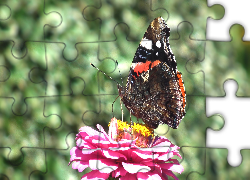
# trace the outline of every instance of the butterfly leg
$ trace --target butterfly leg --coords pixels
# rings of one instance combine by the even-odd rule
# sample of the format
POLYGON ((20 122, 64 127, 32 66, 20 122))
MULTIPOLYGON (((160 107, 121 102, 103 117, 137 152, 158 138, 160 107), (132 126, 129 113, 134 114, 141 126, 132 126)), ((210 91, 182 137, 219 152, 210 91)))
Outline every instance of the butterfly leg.
POLYGON ((131 119, 131 109, 130 112, 130 129, 133 124, 132 120, 131 119))
POLYGON ((112 106, 112 112, 114 118, 114 115, 113 106, 115 102, 119 96, 113 101, 112 106))

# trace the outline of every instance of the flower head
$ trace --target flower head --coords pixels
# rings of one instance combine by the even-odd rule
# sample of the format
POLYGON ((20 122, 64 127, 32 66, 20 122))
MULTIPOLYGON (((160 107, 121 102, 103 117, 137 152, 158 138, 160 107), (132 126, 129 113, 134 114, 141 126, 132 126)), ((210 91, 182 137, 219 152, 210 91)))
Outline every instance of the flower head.
POLYGON ((132 126, 115 118, 112 118, 109 127, 109 134, 107 134, 101 126, 97 124, 98 131, 86 126, 81 128, 79 133, 77 134, 76 141, 77 146, 72 148, 70 152, 71 156, 70 163, 72 163, 72 168, 81 172, 89 166, 92 170, 92 171, 84 175, 81 179, 106 179, 110 177, 120 178, 120 180, 131 179, 154 179, 152 178, 161 179, 167 179, 167 176, 171 176, 178 179, 173 173, 172 171, 180 173, 184 170, 177 160, 171 158, 175 155, 181 157, 178 151, 179 147, 174 145, 165 137, 155 137, 153 134, 153 130, 143 125, 134 123, 132 126))
POLYGON ((120 120, 115 119, 117 118, 112 118, 110 123, 109 124, 109 136, 114 140, 118 142, 122 140, 122 139, 131 140, 135 140, 135 145, 138 147, 149 147, 149 143, 153 136, 153 130, 154 129, 150 128, 144 124, 134 123, 133 125, 129 125, 129 124, 120 120))

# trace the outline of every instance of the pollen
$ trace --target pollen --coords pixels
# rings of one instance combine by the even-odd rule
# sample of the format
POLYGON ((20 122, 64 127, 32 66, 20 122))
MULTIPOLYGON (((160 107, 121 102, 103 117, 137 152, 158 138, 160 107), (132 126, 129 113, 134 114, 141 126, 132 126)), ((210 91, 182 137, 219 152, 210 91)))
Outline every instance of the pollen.
POLYGON ((154 132, 153 129, 144 124, 139 123, 135 123, 134 121, 134 125, 132 125, 133 132, 134 131, 138 133, 142 133, 141 134, 146 137, 151 136, 153 136, 154 132))
MULTIPOLYGON (((149 147, 150 138, 151 140, 153 136, 154 138, 154 130, 146 125, 145 124, 137 123, 134 122, 133 125, 130 125, 129 123, 118 120, 115 117, 115 120, 117 123, 115 134, 117 134, 116 138, 113 140, 119 141, 123 139, 131 140, 135 138, 136 142, 135 144, 139 147, 143 147, 144 148, 149 147)), ((109 125, 110 127, 110 122, 109 125)))
MULTIPOLYGON (((153 136, 154 132, 154 130, 146 125, 145 124, 137 123, 133 122, 135 123, 131 126, 133 132, 140 133, 144 136, 153 136)), ((122 120, 117 120, 118 128, 118 130, 128 130, 130 128, 130 124, 129 124, 126 122, 120 121, 122 120)), ((110 126, 110 122, 109 125, 107 126, 110 126)))

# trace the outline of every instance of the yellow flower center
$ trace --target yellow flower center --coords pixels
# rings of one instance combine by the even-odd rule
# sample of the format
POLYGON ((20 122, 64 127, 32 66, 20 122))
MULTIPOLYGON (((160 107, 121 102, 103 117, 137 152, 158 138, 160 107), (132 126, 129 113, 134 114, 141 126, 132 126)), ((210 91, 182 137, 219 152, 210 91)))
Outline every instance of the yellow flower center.
MULTIPOLYGON (((134 122, 133 125, 131 125, 126 122, 120 121, 122 120, 117 120, 117 123, 118 129, 116 141, 120 141, 122 139, 137 139, 136 141, 136 145, 140 147, 148 147, 148 138, 149 136, 153 137, 154 135, 154 130, 146 125, 145 124, 137 123, 134 122)), ((110 127, 110 122, 109 125, 110 127)))

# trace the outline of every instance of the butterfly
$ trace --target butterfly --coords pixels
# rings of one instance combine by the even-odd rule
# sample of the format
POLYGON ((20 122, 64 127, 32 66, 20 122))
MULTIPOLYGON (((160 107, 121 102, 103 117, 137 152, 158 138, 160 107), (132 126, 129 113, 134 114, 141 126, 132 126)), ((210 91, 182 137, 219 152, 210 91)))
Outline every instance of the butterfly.
POLYGON ((177 129, 181 121, 184 117, 186 113, 185 111, 186 101, 186 93, 183 80, 182 75, 178 70, 176 61, 169 44, 170 29, 162 17, 157 17, 151 22, 140 43, 134 56, 127 80, 127 83, 125 87, 119 84, 118 85, 118 91, 122 101, 127 109, 137 118, 141 118, 144 123, 148 126, 155 129, 160 124, 166 124, 172 128, 177 129))

